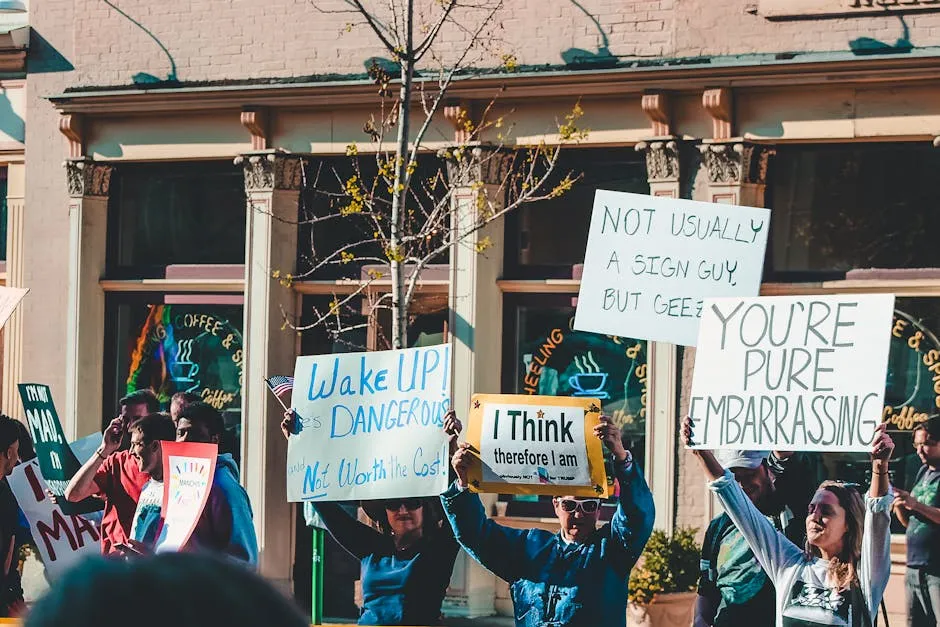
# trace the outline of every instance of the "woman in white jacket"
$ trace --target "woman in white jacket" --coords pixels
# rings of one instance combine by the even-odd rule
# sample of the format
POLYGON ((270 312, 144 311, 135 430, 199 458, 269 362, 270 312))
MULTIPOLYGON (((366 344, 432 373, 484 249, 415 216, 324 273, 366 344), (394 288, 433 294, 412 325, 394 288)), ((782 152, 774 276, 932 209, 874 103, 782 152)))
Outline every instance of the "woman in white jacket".
MULTIPOLYGON (((890 507, 892 500, 888 480, 888 463, 894 444, 882 423, 875 432, 872 445, 872 482, 864 501, 855 486, 835 481, 822 482, 810 504, 806 519, 807 542, 804 548, 798 547, 777 531, 769 520, 756 509, 729 471, 725 470, 709 450, 693 450, 704 470, 711 487, 776 588, 776 627, 807 627, 826 626, 871 627, 890 575, 890 507)), ((683 440, 688 447, 694 444, 691 420, 687 418, 683 425, 683 440)))

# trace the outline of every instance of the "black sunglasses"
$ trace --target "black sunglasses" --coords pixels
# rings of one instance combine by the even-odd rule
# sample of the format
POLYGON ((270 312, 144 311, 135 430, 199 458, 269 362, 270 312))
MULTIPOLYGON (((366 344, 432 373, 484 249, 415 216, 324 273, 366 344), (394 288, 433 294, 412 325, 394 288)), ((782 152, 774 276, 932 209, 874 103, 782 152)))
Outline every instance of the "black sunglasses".
POLYGON ((561 499, 559 502, 563 511, 571 513, 580 508, 583 513, 588 514, 593 514, 599 509, 600 501, 596 499, 579 500, 569 499, 561 499))
POLYGON ((390 499, 384 501, 384 508, 389 511, 398 511, 403 505, 408 511, 413 511, 421 508, 423 504, 422 499, 418 498, 403 498, 401 499, 390 499))

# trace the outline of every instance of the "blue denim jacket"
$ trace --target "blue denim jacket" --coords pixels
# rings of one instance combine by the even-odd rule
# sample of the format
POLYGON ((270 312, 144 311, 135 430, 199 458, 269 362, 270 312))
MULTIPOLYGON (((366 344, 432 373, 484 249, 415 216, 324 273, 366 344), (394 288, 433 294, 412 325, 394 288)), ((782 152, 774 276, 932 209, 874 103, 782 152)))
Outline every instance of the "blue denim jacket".
POLYGON ((615 464, 615 472, 621 487, 619 504, 611 522, 598 529, 586 543, 567 543, 560 535, 537 529, 521 530, 504 527, 487 518, 478 496, 453 484, 441 497, 458 543, 480 564, 509 583, 514 606, 516 627, 623 627, 626 622, 627 585, 630 571, 642 552, 652 531, 654 520, 654 505, 650 490, 636 465, 615 464))

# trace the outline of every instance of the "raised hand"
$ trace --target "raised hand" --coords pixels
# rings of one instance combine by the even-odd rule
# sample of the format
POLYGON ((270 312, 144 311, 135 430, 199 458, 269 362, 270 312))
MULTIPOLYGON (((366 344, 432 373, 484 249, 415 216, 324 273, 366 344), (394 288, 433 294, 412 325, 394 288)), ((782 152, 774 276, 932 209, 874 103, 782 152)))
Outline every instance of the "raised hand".
MULTIPOLYGON (((724 475, 724 469, 715 457, 712 451, 703 449, 692 449, 691 452, 699 461, 705 473, 707 479, 712 481, 717 479, 724 475)), ((687 447, 695 446, 693 423, 690 416, 686 416, 683 421, 680 431, 680 441, 687 447)))
POLYGON ((599 424, 595 425, 593 430, 595 437, 599 438, 610 452, 620 461, 627 459, 628 454, 622 442, 622 437, 620 428, 606 415, 601 415, 599 424))
POLYGON ((886 461, 890 459, 892 453, 895 447, 893 440, 886 431, 887 423, 881 423, 875 430, 872 445, 871 454, 873 459, 886 461))
POLYGON ((293 433, 294 429, 295 414, 293 410, 284 412, 280 427, 285 439, 289 439, 290 435, 293 433))
POLYGON ((456 450, 452 457, 452 466, 457 476, 458 487, 465 488, 469 485, 468 478, 469 466, 474 455, 471 445, 465 441, 457 445, 456 450))
POLYGON ((457 439, 462 430, 462 424, 457 415, 455 410, 451 409, 444 415, 443 428, 445 433, 449 439, 449 451, 452 456, 456 451, 457 439))
POLYGON ((105 430, 102 437, 102 444, 99 449, 101 457, 106 457, 115 452, 119 449, 123 438, 125 427, 124 418, 118 417, 113 419, 105 430))

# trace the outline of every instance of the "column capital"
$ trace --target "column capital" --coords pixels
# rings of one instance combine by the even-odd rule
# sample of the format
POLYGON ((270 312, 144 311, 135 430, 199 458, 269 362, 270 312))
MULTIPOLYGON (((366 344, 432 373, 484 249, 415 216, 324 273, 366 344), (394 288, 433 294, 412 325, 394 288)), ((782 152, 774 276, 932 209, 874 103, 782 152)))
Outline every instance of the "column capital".
POLYGON ((303 175, 303 160, 299 155, 295 155, 279 150, 270 150, 246 153, 235 158, 234 162, 236 166, 241 165, 243 169, 246 193, 255 192, 272 192, 276 190, 297 191, 301 190, 303 175))
POLYGON ((113 168, 110 164, 98 162, 85 158, 67 160, 64 165, 66 169, 69 195, 74 198, 79 197, 108 197, 110 189, 110 181, 113 168))
POLYGON ((464 187, 479 183, 490 185, 499 185, 508 178, 514 155, 512 151, 499 147, 483 144, 468 146, 460 146, 450 149, 443 150, 438 153, 446 162, 448 179, 452 187, 464 187))
POLYGON ((680 179, 680 146, 678 140, 672 139, 642 141, 636 144, 635 151, 645 153, 648 177, 648 183, 677 183, 680 179))
POLYGON ((714 185, 766 185, 769 158, 776 152, 775 147, 747 142, 728 142, 726 143, 704 143, 699 145, 708 175, 710 183, 714 185))

